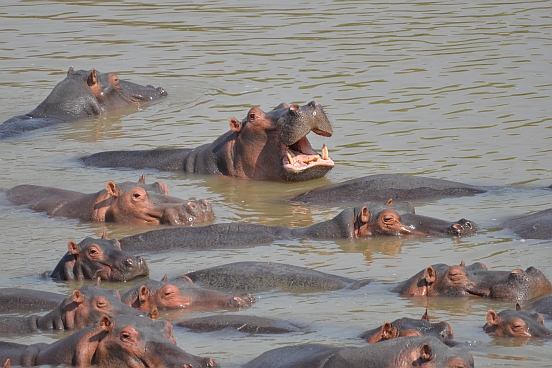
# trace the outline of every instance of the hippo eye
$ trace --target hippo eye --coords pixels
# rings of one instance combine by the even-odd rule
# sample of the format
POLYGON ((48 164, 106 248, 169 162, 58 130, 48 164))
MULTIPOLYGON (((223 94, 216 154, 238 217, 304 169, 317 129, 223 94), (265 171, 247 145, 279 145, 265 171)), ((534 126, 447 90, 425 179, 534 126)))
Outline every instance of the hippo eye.
POLYGON ((130 340, 131 336, 131 334, 127 332, 122 332, 120 336, 121 338, 121 340, 130 340))
POLYGON ((249 115, 249 119, 251 120, 255 119, 255 114, 254 113, 250 113, 249 115))
POLYGON ((133 196, 135 198, 139 198, 142 196, 138 193, 134 193, 133 196))

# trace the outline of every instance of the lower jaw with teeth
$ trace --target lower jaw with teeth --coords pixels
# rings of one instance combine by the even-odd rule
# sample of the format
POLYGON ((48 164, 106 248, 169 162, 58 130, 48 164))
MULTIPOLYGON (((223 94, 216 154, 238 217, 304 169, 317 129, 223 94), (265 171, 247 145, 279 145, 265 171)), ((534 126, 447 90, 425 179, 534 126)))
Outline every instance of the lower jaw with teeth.
POLYGON ((311 155, 301 154, 294 156, 293 157, 290 151, 286 151, 286 157, 288 161, 288 164, 294 167, 305 167, 314 162, 318 162, 320 160, 326 161, 330 160, 327 147, 324 143, 320 155, 316 154, 311 155))

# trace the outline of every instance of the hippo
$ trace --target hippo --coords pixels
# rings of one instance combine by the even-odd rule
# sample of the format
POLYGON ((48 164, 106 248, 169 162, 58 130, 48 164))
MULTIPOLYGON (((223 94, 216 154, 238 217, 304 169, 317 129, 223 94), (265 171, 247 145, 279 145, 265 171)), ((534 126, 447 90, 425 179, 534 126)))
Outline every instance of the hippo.
POLYGON ((508 220, 503 223, 503 227, 510 229, 516 234, 526 239, 552 239, 552 208, 508 220))
POLYGON ((16 288, 0 288, 0 313, 27 312, 37 312, 50 310, 58 306, 66 297, 67 295, 39 290, 16 288))
MULTIPOLYGON (((314 270, 308 268, 272 262, 243 261, 217 266, 188 273, 184 276, 204 287, 230 290, 255 291, 267 291, 275 289, 293 292, 306 292, 340 290, 346 288, 354 290, 368 284, 372 280, 355 280, 314 270)), ((176 282, 183 277, 179 277, 170 281, 176 282)))
POLYGON ((348 238, 353 239, 365 237, 410 235, 419 236, 468 236, 474 234, 478 227, 471 221, 464 219, 454 222, 447 221, 415 214, 413 206, 406 202, 398 203, 389 201, 384 204, 371 203, 344 210, 332 219, 302 228, 292 228, 254 224, 230 223, 213 224, 204 226, 182 228, 160 229, 125 237, 119 240, 122 248, 130 252, 165 250, 173 248, 206 249, 266 244, 279 240, 286 240, 299 238, 314 239, 331 239, 348 238))
POLYGON ((445 322, 445 321, 434 323, 429 322, 427 310, 421 319, 415 319, 404 317, 391 322, 385 322, 382 326, 363 332, 359 337, 370 343, 374 343, 400 337, 409 336, 432 336, 437 338, 449 346, 455 344, 451 343, 454 336, 452 328, 449 323, 445 322))
POLYGON ((133 367, 138 368, 154 367, 181 368, 212 368, 216 366, 215 362, 209 358, 203 358, 187 353, 176 345, 172 332, 172 325, 168 322, 130 315, 123 315, 111 318, 104 315, 98 323, 80 330, 51 344, 39 343, 30 345, 8 342, 0 342, 0 361, 4 362, 9 358, 12 365, 19 365, 27 367, 45 365, 66 365, 80 367, 87 367, 93 365, 108 368, 133 367))
POLYGON ((121 301, 126 304, 142 311, 148 311, 154 308, 161 309, 205 309, 209 310, 230 309, 249 307, 255 302, 255 298, 250 294, 246 294, 232 295, 218 291, 200 288, 196 287, 192 281, 184 277, 178 279, 173 282, 168 282, 165 277, 162 281, 150 280, 135 285, 121 292, 121 301))
POLYGON ((286 321, 263 317, 248 315, 224 314, 210 316, 193 318, 174 323, 175 326, 186 328, 194 332, 209 332, 218 331, 224 329, 232 329, 241 333, 258 334, 280 334, 304 331, 302 327, 286 321))
POLYGON ((383 201, 389 198, 399 201, 411 201, 425 199, 434 199, 452 197, 468 196, 487 192, 488 188, 474 186, 457 182, 433 178, 396 174, 380 174, 376 175, 370 175, 313 189, 304 193, 295 196, 289 199, 293 202, 298 202, 315 205, 342 204, 349 204, 370 201, 383 201))
POLYGON ((0 333, 33 333, 39 330, 78 330, 93 324, 98 323, 101 317, 105 315, 112 317, 123 314, 145 316, 146 314, 131 307, 121 302, 118 292, 114 290, 104 289, 98 286, 90 285, 85 285, 79 290, 74 290, 72 295, 66 298, 55 308, 48 313, 42 316, 32 315, 24 317, 0 316, 0 333))
POLYGON ((0 127, 0 139, 12 137, 22 133, 60 123, 71 123, 83 118, 100 115, 126 106, 137 105, 141 103, 156 100, 167 96, 167 92, 160 87, 144 86, 130 82, 120 80, 115 73, 100 73, 95 70, 80 70, 76 71, 70 67, 64 80, 57 84, 47 98, 28 114, 15 116, 4 122, 0 127))
POLYGON ((167 187, 162 184, 157 185, 155 190, 149 190, 150 186, 140 183, 128 183, 116 184, 112 181, 108 181, 104 190, 89 194, 43 186, 29 185, 21 185, 13 187, 6 192, 8 200, 17 205, 26 205, 36 211, 44 211, 51 216, 60 216, 96 222, 116 222, 122 224, 162 224, 180 226, 188 226, 210 222, 215 218, 210 205, 206 200, 187 201, 176 197, 172 197, 157 191, 167 187))
POLYGON ((377 344, 368 344, 362 347, 338 347, 319 344, 307 344, 281 347, 266 352, 244 365, 243 368, 306 368, 317 367, 332 368, 353 367, 376 368, 421 368, 425 367, 468 368, 474 367, 474 361, 472 356, 468 351, 461 349, 453 349, 444 344, 437 338, 430 336, 414 336, 410 337, 401 337, 381 342, 377 344))
POLYGON ((233 177, 256 179, 267 179, 293 181, 302 181, 323 177, 335 164, 329 157, 325 144, 320 155, 313 149, 306 136, 311 131, 321 136, 330 137, 333 132, 331 124, 321 106, 313 101, 303 106, 282 103, 272 110, 266 113, 257 107, 250 109, 245 118, 241 122, 235 118, 229 119, 230 131, 222 135, 213 142, 194 148, 169 148, 150 150, 118 151, 102 152, 83 157, 84 165, 100 167, 154 168, 159 170, 203 174, 220 174, 233 177))
POLYGON ((552 296, 549 296, 542 298, 532 302, 532 309, 533 309, 537 312, 544 315, 547 319, 552 317, 552 296))
POLYGON ((516 302, 516 310, 507 309, 497 313, 493 310, 489 310, 486 316, 487 323, 482 328, 487 333, 499 337, 552 337, 552 331, 544 326, 544 317, 539 313, 532 313, 522 310, 520 305, 516 302))
POLYGON ((43 276, 52 278, 58 280, 95 280, 98 278, 105 281, 128 281, 138 277, 149 275, 149 270, 144 259, 140 256, 134 257, 127 253, 121 250, 119 241, 106 239, 106 235, 101 239, 95 239, 88 237, 83 240, 78 244, 71 240, 68 243, 68 251, 59 262, 53 271, 44 273, 43 276))
POLYGON ((486 265, 478 262, 468 266, 462 261, 459 266, 449 266, 445 264, 437 264, 427 267, 409 279, 398 284, 393 290, 403 296, 412 297, 429 296, 459 296, 472 295, 509 301, 529 300, 548 293, 552 292, 552 285, 543 273, 534 267, 530 267, 525 270, 517 269, 510 271, 501 271, 493 270, 489 271, 486 265))

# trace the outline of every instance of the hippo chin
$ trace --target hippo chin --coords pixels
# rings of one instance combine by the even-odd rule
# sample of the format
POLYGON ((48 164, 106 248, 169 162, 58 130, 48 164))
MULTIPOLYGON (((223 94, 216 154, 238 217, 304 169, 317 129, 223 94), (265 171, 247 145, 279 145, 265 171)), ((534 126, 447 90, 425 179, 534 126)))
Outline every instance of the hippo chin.
POLYGON ((529 300, 548 293, 552 292, 552 285, 542 272, 533 267, 529 267, 525 271, 518 269, 511 271, 502 271, 488 270, 487 266, 481 263, 477 263, 467 266, 463 262, 458 266, 449 266, 445 264, 437 264, 427 267, 409 279, 397 285, 393 290, 404 296, 415 297, 426 296, 430 297, 437 296, 460 296, 473 295, 508 301, 529 300))
POLYGON ((159 183, 148 185, 141 182, 116 184, 112 181, 108 181, 104 190, 92 194, 88 194, 55 188, 31 185, 20 185, 7 190, 7 199, 17 205, 26 205, 36 211, 43 211, 52 216, 60 216, 68 218, 77 218, 85 221, 102 222, 115 222, 123 224, 161 224, 187 226, 213 221, 214 217, 210 204, 206 200, 188 201, 167 195, 166 185, 159 183))
POLYGON ((212 368, 217 366, 212 359, 199 357, 188 353, 177 346, 174 339, 170 323, 137 316, 122 315, 112 318, 103 315, 99 323, 85 328, 74 333, 51 344, 40 343, 29 345, 7 342, 0 342, 0 361, 4 362, 9 359, 12 365, 32 366, 51 365, 57 366, 62 365, 85 367, 93 365, 109 368, 132 367, 136 368, 157 367, 212 368))
POLYGON ((93 69, 89 71, 83 70, 75 71, 72 66, 68 71, 65 79, 59 83, 55 87, 45 100, 32 111, 27 114, 12 117, 0 125, 0 138, 12 137, 22 133, 60 123, 70 123, 86 117, 100 115, 124 107, 159 99, 168 94, 161 88, 155 88, 151 86, 143 86, 130 82, 120 80, 115 73, 100 73, 93 69))
POLYGON ((242 122, 234 118, 230 119, 230 131, 221 136, 212 143, 203 145, 193 149, 167 149, 101 152, 82 158, 85 165, 105 167, 153 168, 166 171, 183 171, 187 173, 210 174, 219 174, 235 177, 257 179, 274 179, 290 181, 301 181, 323 177, 335 165, 329 157, 327 148, 323 146, 321 154, 314 151, 306 136, 310 131, 329 138, 333 132, 332 127, 321 106, 313 101, 303 106, 282 104, 267 113, 258 108, 251 108, 242 122))

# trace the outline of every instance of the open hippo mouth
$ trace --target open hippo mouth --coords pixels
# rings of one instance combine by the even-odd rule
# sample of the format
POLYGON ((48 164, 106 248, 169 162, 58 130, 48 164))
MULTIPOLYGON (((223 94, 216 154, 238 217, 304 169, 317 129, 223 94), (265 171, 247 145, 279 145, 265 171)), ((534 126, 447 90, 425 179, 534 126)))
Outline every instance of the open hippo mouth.
POLYGON ((323 146, 320 154, 315 151, 306 137, 303 137, 297 142, 289 146, 283 145, 283 166, 285 170, 293 173, 297 173, 319 166, 327 167, 327 170, 333 168, 334 164, 333 160, 331 160, 328 154, 328 150, 325 144, 323 146))

